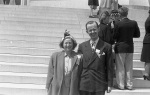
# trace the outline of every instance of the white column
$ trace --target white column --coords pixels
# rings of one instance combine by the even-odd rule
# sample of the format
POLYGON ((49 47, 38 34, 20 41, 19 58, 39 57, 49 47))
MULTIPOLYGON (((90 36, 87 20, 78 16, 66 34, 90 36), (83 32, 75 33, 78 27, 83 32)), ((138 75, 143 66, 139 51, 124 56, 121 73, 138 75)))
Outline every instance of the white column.
POLYGON ((27 6, 30 5, 30 0, 27 0, 27 6))
POLYGON ((24 3, 24 0, 21 0, 21 4, 23 7, 24 3))

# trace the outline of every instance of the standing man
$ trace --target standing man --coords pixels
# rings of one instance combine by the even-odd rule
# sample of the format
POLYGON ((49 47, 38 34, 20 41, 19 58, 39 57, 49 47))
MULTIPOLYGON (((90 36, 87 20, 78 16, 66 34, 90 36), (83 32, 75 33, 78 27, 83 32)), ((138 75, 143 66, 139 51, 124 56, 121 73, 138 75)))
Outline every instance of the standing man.
POLYGON ((105 95, 105 93, 106 89, 109 94, 111 92, 111 88, 113 84, 113 69, 112 54, 112 50, 111 45, 101 40, 98 35, 98 23, 95 21, 88 21, 86 25, 86 31, 90 37, 90 40, 84 42, 79 45, 78 52, 82 54, 83 54, 83 69, 81 70, 80 83, 79 85, 80 95, 105 95))
POLYGON ((119 10, 119 12, 121 20, 115 24, 115 31, 114 38, 116 41, 115 51, 116 55, 116 74, 117 88, 121 90, 126 89, 132 90, 133 86, 132 78, 133 68, 133 53, 134 51, 133 38, 138 38, 140 37, 140 33, 138 25, 136 21, 128 19, 127 17, 128 13, 128 8, 126 7, 121 7, 119 10))

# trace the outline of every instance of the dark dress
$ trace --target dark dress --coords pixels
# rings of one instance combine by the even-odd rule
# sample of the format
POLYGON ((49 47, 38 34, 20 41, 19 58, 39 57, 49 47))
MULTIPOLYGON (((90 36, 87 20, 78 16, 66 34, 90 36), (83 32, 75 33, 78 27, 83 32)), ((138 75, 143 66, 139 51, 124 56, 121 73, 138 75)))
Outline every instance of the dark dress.
POLYGON ((88 0, 88 5, 100 6, 99 5, 99 1, 97 0, 88 0))
POLYGON ((143 47, 141 55, 141 61, 144 62, 150 63, 150 16, 149 16, 146 21, 145 23, 145 27, 146 33, 144 37, 143 43, 143 47))

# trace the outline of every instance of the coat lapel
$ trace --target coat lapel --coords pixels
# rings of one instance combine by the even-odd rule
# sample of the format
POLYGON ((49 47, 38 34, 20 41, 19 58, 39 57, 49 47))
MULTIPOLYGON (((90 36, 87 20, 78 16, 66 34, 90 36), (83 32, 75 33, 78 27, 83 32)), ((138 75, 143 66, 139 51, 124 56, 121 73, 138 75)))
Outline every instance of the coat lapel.
POLYGON ((72 60, 72 66, 71 70, 73 71, 74 68, 77 60, 77 57, 74 51, 72 54, 73 55, 72 60))
POLYGON ((90 44, 90 40, 86 42, 85 46, 84 50, 85 48, 86 54, 85 56, 91 58, 92 54, 92 49, 90 44))
POLYGON ((60 52, 60 54, 58 56, 58 60, 59 58, 58 63, 59 64, 61 65, 57 65, 61 67, 57 68, 60 70, 58 71, 62 71, 58 74, 61 76, 61 80, 60 85, 62 85, 62 83, 64 75, 64 60, 65 52, 64 51, 60 52))

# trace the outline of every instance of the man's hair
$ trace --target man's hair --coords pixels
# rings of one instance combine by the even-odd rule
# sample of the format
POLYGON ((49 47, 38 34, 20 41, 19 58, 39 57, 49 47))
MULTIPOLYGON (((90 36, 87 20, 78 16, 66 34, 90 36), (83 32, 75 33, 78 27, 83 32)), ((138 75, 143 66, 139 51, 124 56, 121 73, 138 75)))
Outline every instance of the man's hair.
POLYGON ((87 30, 87 25, 90 24, 94 24, 94 22, 97 26, 98 29, 98 23, 95 21, 88 21, 85 26, 86 28, 86 32, 87 30))
POLYGON ((126 7, 123 7, 119 8, 119 14, 124 17, 126 17, 128 14, 129 9, 126 7))

